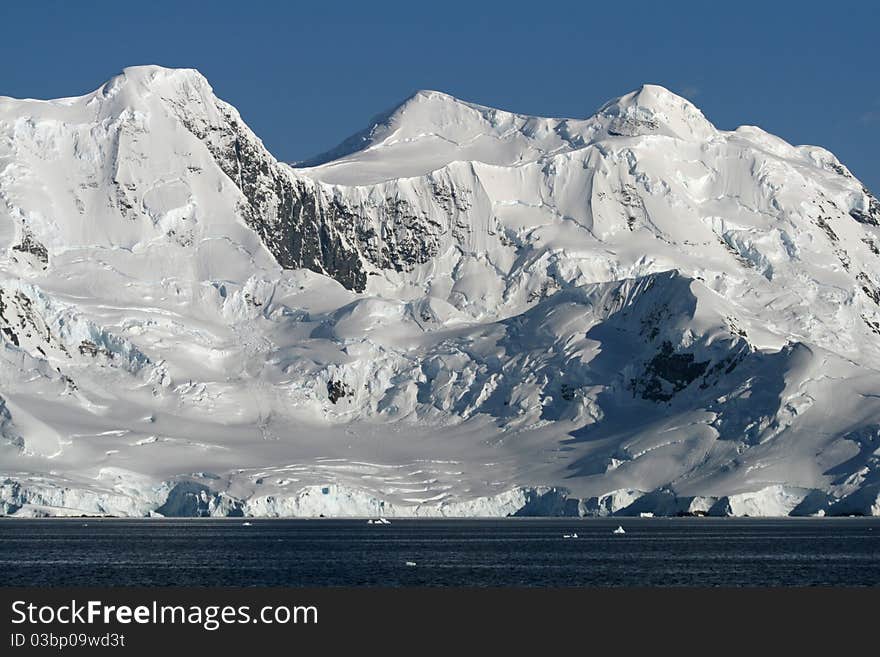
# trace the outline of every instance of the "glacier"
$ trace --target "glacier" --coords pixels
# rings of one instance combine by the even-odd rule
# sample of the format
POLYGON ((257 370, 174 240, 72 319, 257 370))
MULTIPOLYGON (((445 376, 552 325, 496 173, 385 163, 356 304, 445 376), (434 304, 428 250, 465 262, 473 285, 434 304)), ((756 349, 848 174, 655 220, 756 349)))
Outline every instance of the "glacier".
POLYGON ((7 515, 493 517, 519 515, 880 515, 880 202, 831 152, 817 146, 794 146, 752 125, 720 131, 689 101, 653 84, 612 100, 582 120, 527 116, 466 102, 437 91, 419 91, 329 152, 298 163, 280 162, 196 70, 138 65, 84 96, 51 100, 0 98, 0 513, 7 515))

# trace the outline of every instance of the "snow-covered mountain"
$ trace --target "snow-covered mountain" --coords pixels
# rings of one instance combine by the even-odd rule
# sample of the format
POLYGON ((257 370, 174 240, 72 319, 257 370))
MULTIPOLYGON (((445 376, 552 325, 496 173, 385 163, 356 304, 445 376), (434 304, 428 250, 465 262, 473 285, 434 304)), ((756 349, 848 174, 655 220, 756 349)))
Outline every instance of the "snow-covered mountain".
POLYGON ((880 514, 880 203, 831 153, 819 147, 793 146, 753 126, 720 132, 689 101, 650 84, 610 102, 586 120, 530 117, 468 103, 438 92, 422 90, 332 151, 294 167, 278 161, 198 72, 148 66, 129 68, 88 96, 47 101, 0 98, 0 509, 7 514, 230 515, 443 515, 703 513, 723 515, 880 514))

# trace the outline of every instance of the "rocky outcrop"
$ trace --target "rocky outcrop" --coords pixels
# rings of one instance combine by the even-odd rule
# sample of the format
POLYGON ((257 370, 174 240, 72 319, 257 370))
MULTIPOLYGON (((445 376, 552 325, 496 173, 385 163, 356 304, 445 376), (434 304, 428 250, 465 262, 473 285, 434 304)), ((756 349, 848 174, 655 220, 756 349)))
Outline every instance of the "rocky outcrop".
POLYGON ((696 361, 693 354, 685 352, 676 352, 673 346, 669 341, 665 341, 658 352, 646 365, 643 377, 632 382, 634 391, 638 392, 644 399, 655 401, 669 401, 676 393, 681 391, 704 373, 709 365, 708 361, 696 361))
MULTIPOLYGON (((417 264, 425 263, 438 253, 436 222, 415 208, 405 199, 389 196, 368 206, 353 205, 321 184, 296 176, 290 167, 275 160, 229 106, 217 100, 217 110, 223 121, 214 123, 180 110, 179 119, 193 134, 207 145, 218 165, 243 194, 244 200, 239 209, 246 223, 254 229, 282 267, 289 269, 304 268, 330 276, 348 289, 360 292, 365 290, 369 271, 374 268, 407 271, 417 264), (433 223, 435 230, 424 230, 433 223)), ((438 193, 438 203, 461 203, 452 190, 442 189, 438 193)))
POLYGON ((13 245, 11 250, 32 256, 38 264, 44 270, 48 268, 49 258, 47 248, 34 236, 32 232, 24 228, 22 232, 22 237, 20 243, 13 245))

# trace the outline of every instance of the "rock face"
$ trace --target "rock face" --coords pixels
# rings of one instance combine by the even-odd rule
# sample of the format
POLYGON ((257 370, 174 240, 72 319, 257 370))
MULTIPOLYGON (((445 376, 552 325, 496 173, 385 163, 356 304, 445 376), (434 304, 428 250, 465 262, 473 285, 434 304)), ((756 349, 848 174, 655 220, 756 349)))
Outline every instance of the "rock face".
POLYGON ((793 146, 754 127, 720 132, 688 101, 652 84, 620 97, 583 120, 531 117, 469 103, 435 91, 420 91, 327 154, 292 167, 275 158, 197 71, 135 66, 86 96, 48 101, 0 99, 0 508, 6 514, 231 515, 701 515, 876 514, 880 455, 880 203, 832 154, 818 147, 793 146))
MULTIPOLYGON (((356 246, 370 237, 358 230, 357 217, 340 204, 324 197, 321 192, 291 175, 290 169, 274 160, 231 108, 219 101, 214 101, 213 112, 205 115, 218 117, 220 122, 207 122, 204 115, 191 113, 189 104, 176 104, 172 99, 179 121, 198 139, 206 144, 217 165, 238 188, 244 197, 238 205, 238 210, 249 227, 255 230, 281 266, 292 269, 304 267, 331 277, 350 289, 361 292, 365 289, 366 277, 356 246)), ((201 102, 213 102, 203 96, 198 98, 201 102)))
MULTIPOLYGON (((350 199, 296 175, 289 167, 275 160, 230 106, 214 97, 203 88, 188 94, 184 101, 174 98, 167 99, 181 124, 206 145, 217 165, 240 190, 244 198, 237 208, 245 221, 259 236, 281 266, 288 269, 305 268, 331 277, 350 290, 362 293, 366 288, 368 270, 387 269, 403 272, 428 261, 438 253, 437 241, 425 227, 440 227, 430 216, 400 197, 350 199), (193 103, 212 105, 193 113, 193 103)), ((204 79, 195 78, 187 83, 205 87, 204 79)), ((448 197, 441 200, 448 202, 456 200, 448 197)))

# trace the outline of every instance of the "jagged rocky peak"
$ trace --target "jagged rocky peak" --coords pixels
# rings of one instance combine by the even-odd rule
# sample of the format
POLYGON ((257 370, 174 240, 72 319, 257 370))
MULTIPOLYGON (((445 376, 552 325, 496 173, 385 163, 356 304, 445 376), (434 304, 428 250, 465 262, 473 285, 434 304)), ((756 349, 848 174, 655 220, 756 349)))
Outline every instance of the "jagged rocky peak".
POLYGON ((717 132, 715 128, 691 102, 659 85, 645 84, 639 89, 608 102, 598 111, 597 116, 609 120, 607 127, 609 135, 632 136, 651 134, 662 134, 683 139, 707 140, 717 132))

